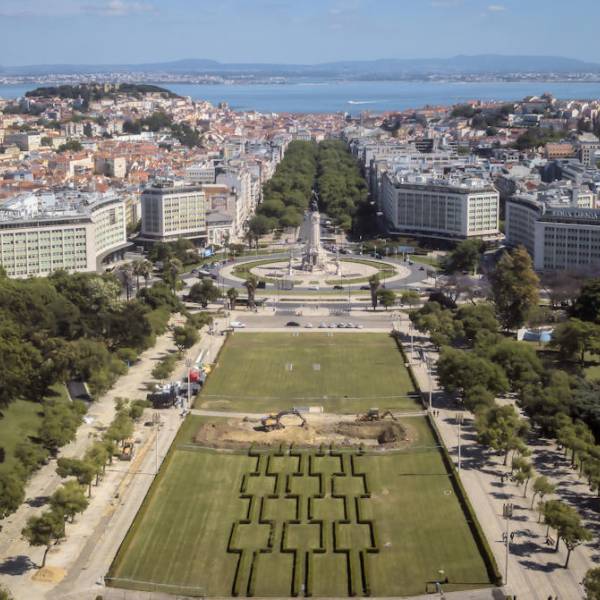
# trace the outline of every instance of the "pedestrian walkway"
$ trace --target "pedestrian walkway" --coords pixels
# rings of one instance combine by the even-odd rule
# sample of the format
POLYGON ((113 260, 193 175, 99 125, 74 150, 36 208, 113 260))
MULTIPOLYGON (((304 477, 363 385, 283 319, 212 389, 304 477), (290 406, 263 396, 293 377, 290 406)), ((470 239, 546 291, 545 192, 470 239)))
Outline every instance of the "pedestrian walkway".
MULTIPOLYGON (((516 594, 519 600, 581 600, 584 594, 580 583, 587 570, 599 559, 597 549, 592 545, 580 546, 572 553, 568 569, 563 568, 566 557, 564 544, 556 554, 553 546, 546 543, 546 527, 538 522, 537 512, 531 509, 531 493, 524 499, 523 489, 510 482, 507 474, 511 469, 502 465, 502 457, 494 456, 477 443, 471 414, 454 405, 438 387, 434 369, 438 356, 427 338, 415 335, 413 353, 411 347, 408 323, 405 319, 397 325, 403 336, 403 344, 421 390, 427 395, 431 381, 434 418, 446 447, 457 465, 460 432, 461 464, 460 477, 494 554, 501 573, 506 573, 506 546, 502 538, 507 532, 512 539, 509 547, 507 593, 516 594), (514 507, 513 517, 508 524, 503 517, 503 505, 510 502, 514 507), (433 366, 430 374, 427 368, 427 357, 433 366), (463 414, 461 430, 457 424, 463 414)), ((579 482, 574 474, 567 469, 565 463, 557 470, 549 466, 562 459, 553 443, 537 439, 531 444, 532 460, 539 473, 546 475, 557 484, 558 495, 561 499, 572 502, 577 498, 587 506, 590 494, 583 482, 579 482)), ((586 511, 583 516, 590 518, 590 512, 586 511)), ((594 525, 598 519, 593 512, 594 525)))
MULTIPOLYGON (((163 424, 157 441, 155 428, 145 427, 142 419, 134 434, 139 455, 130 463, 117 461, 107 467, 105 476, 98 487, 93 487, 93 496, 87 509, 73 524, 67 524, 67 539, 51 549, 46 565, 65 570, 66 577, 59 589, 70 589, 75 585, 84 588, 93 586, 100 576, 105 574, 153 479, 157 466, 165 456, 183 420, 175 408, 160 412, 163 424)), ((45 501, 63 482, 56 473, 56 461, 52 460, 33 475, 26 488, 26 501, 14 514, 3 520, 0 535, 0 581, 12 590, 16 600, 54 599, 59 597, 54 584, 37 582, 31 579, 44 551, 44 547, 30 547, 20 534, 29 516, 38 514, 47 508, 45 501)), ((117 381, 114 387, 92 404, 87 414, 91 419, 80 427, 73 442, 61 449, 59 456, 81 457, 87 448, 114 417, 116 398, 138 399, 146 398, 147 382, 152 380, 150 373, 158 358, 167 352, 174 350, 171 332, 158 338, 154 347, 145 351, 135 365, 117 381)), ((202 350, 213 360, 226 338, 208 334, 204 327, 199 343, 186 352, 194 360, 202 350)), ((184 356, 177 364, 174 371, 179 378, 184 378, 186 369, 184 356)))

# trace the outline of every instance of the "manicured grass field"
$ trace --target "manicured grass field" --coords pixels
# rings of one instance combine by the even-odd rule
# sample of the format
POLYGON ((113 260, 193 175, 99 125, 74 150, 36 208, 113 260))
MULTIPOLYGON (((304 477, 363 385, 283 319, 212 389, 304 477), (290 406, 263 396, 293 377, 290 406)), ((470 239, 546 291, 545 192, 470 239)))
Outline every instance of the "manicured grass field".
POLYGON ((218 358, 217 366, 209 376, 206 385, 196 401, 196 408, 253 412, 268 412, 296 406, 322 406, 326 412, 353 413, 373 407, 412 411, 422 408, 416 399, 407 397, 414 389, 395 341, 387 334, 372 333, 310 332, 299 331, 287 333, 263 333, 235 332, 226 342, 218 358))
POLYGON ((121 587, 165 591, 189 595, 230 596, 234 591, 245 597, 250 583, 256 596, 289 596, 306 583, 314 596, 348 596, 351 585, 359 596, 365 593, 361 569, 365 568, 371 596, 395 596, 421 594, 442 568, 449 581, 444 591, 462 590, 489 585, 488 574, 427 423, 421 416, 408 419, 417 437, 412 447, 398 452, 337 457, 312 450, 313 458, 289 456, 260 457, 189 448, 188 444, 202 419, 191 416, 186 420, 111 568, 109 583, 121 587), (319 500, 319 480, 310 469, 323 474, 324 491, 319 500), (360 475, 363 471, 368 475, 368 495, 360 475), (244 499, 240 497, 244 475, 246 483, 244 499), (319 522, 323 523, 323 537, 319 537, 319 522), (368 535, 371 524, 376 535, 368 535), (311 552, 322 545, 322 553, 311 552), (365 550, 372 546, 376 552, 365 550))

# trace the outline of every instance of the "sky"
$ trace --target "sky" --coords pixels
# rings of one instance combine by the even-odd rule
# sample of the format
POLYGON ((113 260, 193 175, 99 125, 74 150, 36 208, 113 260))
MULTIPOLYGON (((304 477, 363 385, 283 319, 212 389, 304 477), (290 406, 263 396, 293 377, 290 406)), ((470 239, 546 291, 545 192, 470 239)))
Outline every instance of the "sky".
POLYGON ((596 44, 600 10, 599 0, 572 0, 568 2, 553 0, 0 0, 0 65, 15 66, 34 64, 123 64, 170 61, 185 58, 205 58, 228 62, 310 63, 357 59, 450 57, 459 54, 522 54, 564 56, 600 63, 600 45, 596 44))

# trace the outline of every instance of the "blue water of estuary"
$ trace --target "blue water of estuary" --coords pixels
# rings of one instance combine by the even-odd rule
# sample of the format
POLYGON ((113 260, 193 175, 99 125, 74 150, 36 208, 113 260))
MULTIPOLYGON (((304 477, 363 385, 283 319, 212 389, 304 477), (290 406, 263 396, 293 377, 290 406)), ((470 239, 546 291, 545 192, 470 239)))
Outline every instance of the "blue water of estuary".
MULTIPOLYGON (((225 100, 235 110, 256 110, 262 112, 285 112, 312 113, 345 111, 355 115, 366 110, 373 112, 400 110, 422 107, 426 105, 441 105, 454 104, 470 100, 519 100, 528 95, 539 95, 547 91, 560 99, 600 99, 600 83, 520 82, 509 83, 503 82, 375 82, 341 82, 270 84, 159 84, 181 95, 190 96, 196 100, 207 100, 215 104, 225 100)), ((32 85, 0 85, 0 98, 15 98, 38 86, 32 85)))

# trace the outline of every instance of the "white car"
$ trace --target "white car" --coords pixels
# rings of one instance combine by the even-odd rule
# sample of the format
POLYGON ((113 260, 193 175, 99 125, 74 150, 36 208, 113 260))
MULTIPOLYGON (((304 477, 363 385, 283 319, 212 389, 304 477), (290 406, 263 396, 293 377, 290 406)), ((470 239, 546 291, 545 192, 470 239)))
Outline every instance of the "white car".
POLYGON ((313 328, 313 324, 309 322, 304 325, 305 328, 313 328))
POLYGON ((319 325, 319 328, 327 328, 327 324, 325 322, 321 322, 319 325))
POLYGON ((245 324, 239 321, 232 321, 231 320, 230 325, 232 328, 245 328, 246 326, 245 324))

